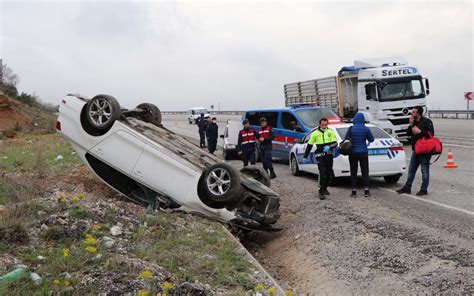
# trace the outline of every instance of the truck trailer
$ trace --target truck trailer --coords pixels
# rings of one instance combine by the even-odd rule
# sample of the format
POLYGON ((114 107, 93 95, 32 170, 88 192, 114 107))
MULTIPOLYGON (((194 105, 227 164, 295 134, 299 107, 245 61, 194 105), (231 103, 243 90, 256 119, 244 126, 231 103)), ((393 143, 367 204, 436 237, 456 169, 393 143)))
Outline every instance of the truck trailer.
POLYGON ((426 97, 429 93, 429 82, 427 78, 423 78, 418 68, 409 64, 403 57, 355 60, 353 66, 345 66, 334 76, 286 84, 284 85, 285 105, 288 106, 304 104, 328 107, 337 113, 342 118, 350 119, 358 112, 362 112, 368 122, 378 125, 388 133, 402 140, 407 140, 406 130, 408 126, 411 109, 415 106, 420 106, 424 108, 424 115, 427 111, 426 104, 426 97))

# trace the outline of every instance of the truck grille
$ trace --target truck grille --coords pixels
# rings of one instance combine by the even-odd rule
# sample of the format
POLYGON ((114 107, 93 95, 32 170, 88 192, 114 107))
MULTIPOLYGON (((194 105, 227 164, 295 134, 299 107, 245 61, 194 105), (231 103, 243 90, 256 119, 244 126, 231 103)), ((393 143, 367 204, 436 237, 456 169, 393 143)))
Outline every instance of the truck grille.
POLYGON ((389 120, 392 124, 396 126, 399 125, 404 125, 409 123, 409 118, 398 118, 396 119, 389 119, 389 120))

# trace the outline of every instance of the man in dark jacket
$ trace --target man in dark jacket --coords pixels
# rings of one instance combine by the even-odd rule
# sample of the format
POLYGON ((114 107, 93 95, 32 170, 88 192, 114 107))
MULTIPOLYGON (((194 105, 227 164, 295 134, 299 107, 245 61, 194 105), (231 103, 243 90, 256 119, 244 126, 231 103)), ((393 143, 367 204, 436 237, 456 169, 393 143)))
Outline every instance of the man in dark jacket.
POLYGON ((420 106, 415 106, 412 110, 407 131, 408 136, 411 137, 412 151, 406 183, 401 189, 397 190, 398 193, 406 193, 410 194, 413 181, 415 177, 418 168, 421 164, 422 181, 421 188, 416 194, 418 196, 428 195, 429 175, 429 170, 431 155, 423 154, 415 154, 414 148, 417 141, 423 138, 427 138, 434 135, 434 129, 432 121, 429 118, 423 117, 423 108, 420 106))
POLYGON ((260 127, 257 132, 258 136, 257 142, 259 145, 261 160, 263 165, 263 169, 270 174, 270 179, 277 178, 273 168, 272 161, 272 143, 274 136, 273 130, 271 126, 269 126, 266 118, 262 117, 260 120, 260 127))
POLYGON ((248 166, 249 161, 253 166, 256 163, 255 156, 257 134, 255 130, 249 126, 249 120, 247 119, 242 120, 243 128, 239 133, 237 149, 238 153, 241 157, 244 164, 244 167, 248 166))
POLYGON ((218 137, 218 126, 216 122, 216 118, 215 117, 211 119, 213 120, 208 121, 208 123, 206 127, 206 133, 208 145, 208 149, 209 153, 213 154, 216 149, 218 137))
POLYGON ((200 147, 202 148, 206 148, 206 137, 205 133, 206 133, 207 120, 208 119, 204 118, 204 114, 201 114, 197 124, 200 138, 200 147))
POLYGON ((362 178, 363 176, 364 193, 365 197, 370 197, 369 184, 369 163, 367 143, 368 141, 370 143, 374 141, 374 137, 370 129, 365 126, 365 118, 363 113, 358 112, 353 119, 353 126, 349 129, 345 138, 351 140, 352 146, 351 154, 349 155, 351 182, 352 190, 351 197, 357 197, 357 177, 358 167, 360 163, 362 178))

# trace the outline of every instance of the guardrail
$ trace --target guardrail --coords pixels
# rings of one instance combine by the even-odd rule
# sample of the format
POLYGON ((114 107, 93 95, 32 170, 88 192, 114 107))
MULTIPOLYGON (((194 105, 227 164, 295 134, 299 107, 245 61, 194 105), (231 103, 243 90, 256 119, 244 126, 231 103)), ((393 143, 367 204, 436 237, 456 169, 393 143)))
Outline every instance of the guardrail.
POLYGON ((429 110, 428 113, 430 117, 446 118, 467 119, 474 119, 474 110, 429 110))

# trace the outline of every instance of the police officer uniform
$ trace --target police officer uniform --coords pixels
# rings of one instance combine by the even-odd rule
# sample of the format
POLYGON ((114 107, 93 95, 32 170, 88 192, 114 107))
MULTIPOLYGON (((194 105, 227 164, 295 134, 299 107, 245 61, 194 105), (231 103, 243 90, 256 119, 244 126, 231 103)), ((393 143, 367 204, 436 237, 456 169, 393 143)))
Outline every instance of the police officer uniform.
POLYGON ((325 195, 329 195, 327 188, 329 184, 329 181, 333 173, 333 152, 337 145, 337 140, 334 131, 329 128, 323 130, 318 127, 311 135, 307 145, 305 153, 303 158, 307 158, 314 144, 316 145, 315 157, 318 163, 319 175, 319 196, 321 200, 325 199, 325 195))
MULTIPOLYGON (((257 135, 255 130, 251 127, 247 126, 242 129, 239 133, 237 149, 240 154, 241 152, 241 156, 244 166, 248 166, 249 161, 253 166, 255 163, 255 157, 256 141, 257 135)), ((242 123, 244 125, 249 123, 248 119, 244 119, 242 123)))
MULTIPOLYGON (((272 179, 276 177, 273 167, 272 162, 272 143, 274 136, 273 130, 268 124, 264 127, 260 127, 257 132, 259 140, 259 145, 261 160, 263 165, 263 169, 268 172, 269 172, 272 179)), ((266 118, 261 118, 259 123, 267 122, 266 118)))

